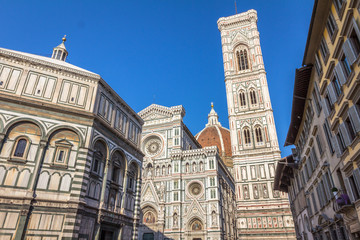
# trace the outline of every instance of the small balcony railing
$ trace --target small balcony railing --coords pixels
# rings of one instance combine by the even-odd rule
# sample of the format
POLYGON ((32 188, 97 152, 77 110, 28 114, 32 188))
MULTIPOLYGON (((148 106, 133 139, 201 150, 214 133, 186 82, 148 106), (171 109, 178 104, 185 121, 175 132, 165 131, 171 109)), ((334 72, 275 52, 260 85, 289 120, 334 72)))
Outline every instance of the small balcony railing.
POLYGON ((348 195, 345 192, 341 191, 337 191, 339 192, 334 192, 335 196, 335 198, 333 204, 333 208, 336 213, 342 213, 344 214, 348 212, 353 209, 354 209, 354 205, 352 204, 350 199, 348 195))

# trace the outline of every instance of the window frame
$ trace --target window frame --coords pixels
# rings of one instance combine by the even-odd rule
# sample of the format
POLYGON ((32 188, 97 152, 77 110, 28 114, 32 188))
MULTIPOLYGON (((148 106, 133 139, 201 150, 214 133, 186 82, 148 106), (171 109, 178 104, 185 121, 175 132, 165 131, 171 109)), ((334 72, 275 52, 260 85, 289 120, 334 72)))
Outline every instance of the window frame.
POLYGON ((24 135, 19 135, 21 136, 17 136, 14 140, 13 146, 11 152, 11 154, 9 160, 19 162, 25 162, 27 161, 28 153, 32 143, 30 138, 28 136, 24 135), (20 158, 20 156, 15 156, 15 152, 17 147, 20 140, 24 140, 26 141, 26 145, 24 149, 23 154, 20 158))

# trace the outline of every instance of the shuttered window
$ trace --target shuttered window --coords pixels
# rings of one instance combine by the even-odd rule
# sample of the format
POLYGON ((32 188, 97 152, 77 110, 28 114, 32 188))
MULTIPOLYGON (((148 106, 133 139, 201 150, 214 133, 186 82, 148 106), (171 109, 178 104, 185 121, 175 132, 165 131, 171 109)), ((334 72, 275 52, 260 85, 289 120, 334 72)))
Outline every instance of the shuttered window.
POLYGON ((360 120, 359 107, 357 105, 353 105, 355 106, 350 107, 348 111, 349 118, 354 131, 355 132, 357 133, 360 132, 360 120))
POLYGON ((322 66, 317 52, 315 55, 315 68, 318 75, 319 76, 321 75, 323 70, 322 71, 322 66))
POLYGON ((324 154, 323 153, 323 149, 319 134, 316 136, 316 140, 318 148, 320 155, 324 154))
POLYGON ((324 132, 326 137, 327 142, 331 153, 333 154, 335 150, 333 144, 332 139, 332 135, 329 128, 327 124, 327 121, 325 121, 325 123, 323 125, 324 132))
POLYGON ((336 35, 337 29, 337 25, 332 13, 330 11, 329 16, 327 22, 326 27, 328 31, 330 38, 333 40, 336 35))
POLYGON ((360 31, 357 24, 355 19, 353 17, 352 22, 352 29, 346 40, 343 45, 343 50, 346 57, 350 66, 354 64, 360 52, 360 31))
MULTIPOLYGON (((356 175, 358 175, 355 179, 354 173, 354 175, 353 175, 348 178, 349 180, 350 185, 353 196, 353 197, 355 201, 360 198, 360 189, 358 189, 359 182, 355 181, 360 177, 359 174, 356 175)), ((355 171, 353 172, 355 173, 355 171)))
POLYGON ((329 50, 326 42, 324 38, 325 37, 323 37, 320 44, 320 51, 322 58, 325 64, 327 62, 329 54, 329 50))
POLYGON ((342 91, 340 83, 335 73, 334 75, 331 82, 332 85, 337 98, 341 95, 342 91))
POLYGON ((311 198, 313 203, 313 208, 315 214, 318 210, 317 201, 316 203, 315 194, 313 191, 311 194, 311 198))
POLYGON ((357 193, 357 198, 355 199, 359 199, 360 197, 360 168, 358 168, 353 171, 353 176, 355 188, 357 193))
POLYGON ((348 134, 351 141, 351 142, 355 139, 356 135, 355 130, 351 121, 350 120, 349 116, 345 121, 346 129, 348 130, 348 134))
POLYGON ((344 152, 346 147, 345 148, 345 144, 342 136, 340 132, 336 134, 336 136, 339 146, 340 154, 344 152))
POLYGON ((311 203, 309 198, 306 198, 307 208, 308 206, 308 212, 311 217, 313 214, 311 203))
POLYGON ((346 3, 346 0, 333 0, 335 7, 336 10, 338 15, 340 15, 341 10, 344 4, 345 1, 346 3))

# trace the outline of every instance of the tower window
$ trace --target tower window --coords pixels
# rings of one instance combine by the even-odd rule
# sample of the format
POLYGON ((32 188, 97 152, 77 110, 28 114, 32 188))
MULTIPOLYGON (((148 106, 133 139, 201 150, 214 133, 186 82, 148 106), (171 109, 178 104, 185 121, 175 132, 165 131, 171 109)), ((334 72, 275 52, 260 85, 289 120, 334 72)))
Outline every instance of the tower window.
POLYGON ((244 92, 240 92, 239 96, 240 100, 240 106, 246 106, 245 92, 244 94, 244 92))
POLYGON ((250 132, 249 129, 245 129, 244 132, 245 144, 250 144, 251 142, 250 132))
POLYGON ((27 140, 25 139, 19 139, 18 141, 13 155, 15 156, 13 157, 20 157, 20 158, 24 157, 25 150, 27 145, 27 140))
POLYGON ((257 102, 255 90, 251 90, 250 92, 250 96, 251 104, 254 104, 252 105, 257 104, 257 102))
POLYGON ((256 136, 256 140, 258 143, 262 143, 263 142, 263 138, 262 134, 261 127, 257 126, 259 127, 256 127, 255 132, 256 136))
POLYGON ((237 51, 236 54, 237 61, 238 65, 238 70, 240 71, 244 70, 249 69, 249 65, 248 61, 247 50, 244 49, 244 50, 237 51))

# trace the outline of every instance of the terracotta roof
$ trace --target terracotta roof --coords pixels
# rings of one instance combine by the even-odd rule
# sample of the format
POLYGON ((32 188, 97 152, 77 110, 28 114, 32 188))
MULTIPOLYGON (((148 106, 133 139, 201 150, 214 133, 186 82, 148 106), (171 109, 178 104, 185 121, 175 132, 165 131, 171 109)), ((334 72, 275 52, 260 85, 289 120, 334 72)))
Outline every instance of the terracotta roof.
POLYGON ((213 146, 217 146, 219 150, 221 156, 227 157, 231 157, 232 155, 231 148, 231 144, 230 131, 227 129, 220 126, 214 125, 213 126, 209 126, 205 127, 202 131, 198 133, 195 137, 202 147, 213 146))

